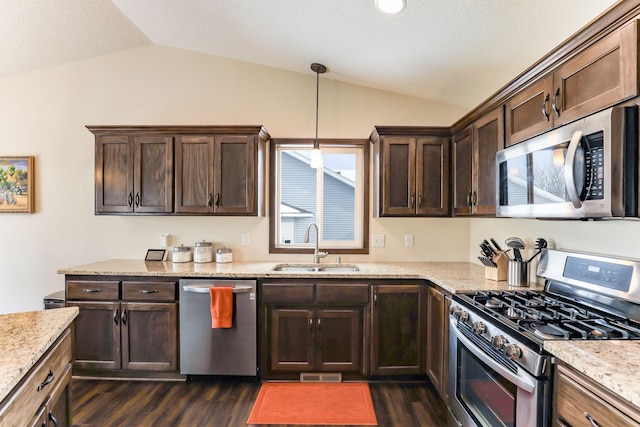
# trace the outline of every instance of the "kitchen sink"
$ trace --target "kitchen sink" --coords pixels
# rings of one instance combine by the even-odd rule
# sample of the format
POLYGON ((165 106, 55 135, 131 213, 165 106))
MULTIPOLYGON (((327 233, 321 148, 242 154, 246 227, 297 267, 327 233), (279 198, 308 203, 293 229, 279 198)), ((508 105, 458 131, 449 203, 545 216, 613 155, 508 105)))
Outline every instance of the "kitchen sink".
POLYGON ((272 271, 284 272, 307 273, 311 272, 340 273, 351 273, 361 271, 357 265, 349 264, 278 264, 272 268, 272 271))

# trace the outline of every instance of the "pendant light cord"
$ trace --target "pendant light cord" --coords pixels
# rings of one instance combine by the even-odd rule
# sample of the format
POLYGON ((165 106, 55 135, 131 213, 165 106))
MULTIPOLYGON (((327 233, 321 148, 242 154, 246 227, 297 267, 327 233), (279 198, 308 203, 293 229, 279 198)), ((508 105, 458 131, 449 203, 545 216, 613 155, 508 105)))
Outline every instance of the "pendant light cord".
POLYGON ((316 118, 315 123, 316 121, 315 134, 314 149, 319 149, 318 134, 318 121, 319 99, 319 78, 320 70, 318 67, 316 73, 317 77, 316 104, 316 118))

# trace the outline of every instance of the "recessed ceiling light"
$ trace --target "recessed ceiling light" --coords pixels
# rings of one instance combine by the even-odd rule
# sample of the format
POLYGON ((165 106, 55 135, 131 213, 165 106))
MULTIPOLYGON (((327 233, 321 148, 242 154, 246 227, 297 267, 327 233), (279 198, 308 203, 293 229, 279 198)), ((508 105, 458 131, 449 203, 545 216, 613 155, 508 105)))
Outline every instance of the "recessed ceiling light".
POLYGON ((378 10, 384 13, 389 14, 395 14, 400 12, 405 9, 407 4, 405 0, 375 0, 375 5, 378 10))

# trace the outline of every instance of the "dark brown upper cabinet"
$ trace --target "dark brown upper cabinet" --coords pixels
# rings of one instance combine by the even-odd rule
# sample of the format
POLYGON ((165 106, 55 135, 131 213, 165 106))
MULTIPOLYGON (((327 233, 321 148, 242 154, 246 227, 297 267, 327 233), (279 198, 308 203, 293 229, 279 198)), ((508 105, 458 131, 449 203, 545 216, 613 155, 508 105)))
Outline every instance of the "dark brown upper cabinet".
POLYGON ((168 213, 172 211, 173 205, 173 141, 170 136, 156 135, 97 135, 95 145, 96 152, 95 161, 95 213, 168 213))
POLYGON ((504 141, 503 112, 502 108, 496 108, 465 129, 453 136, 453 168, 454 172, 453 205, 453 215, 495 215, 496 192, 495 169, 495 154, 504 147, 504 141))
POLYGON ((95 172, 96 194, 96 214, 123 214, 236 215, 259 216, 264 214, 265 148, 269 135, 262 126, 88 126, 89 130, 96 135, 96 168, 95 172))
POLYGON ((450 145, 448 128, 382 127, 375 127, 370 139, 374 144, 374 159, 376 190, 377 216, 449 216, 451 211, 449 200, 450 172, 450 145))
POLYGON ((563 124, 573 121, 637 95, 638 91, 638 41, 639 35, 638 20, 632 22, 604 37, 558 66, 546 75, 536 80, 509 98, 506 103, 506 147, 563 124))

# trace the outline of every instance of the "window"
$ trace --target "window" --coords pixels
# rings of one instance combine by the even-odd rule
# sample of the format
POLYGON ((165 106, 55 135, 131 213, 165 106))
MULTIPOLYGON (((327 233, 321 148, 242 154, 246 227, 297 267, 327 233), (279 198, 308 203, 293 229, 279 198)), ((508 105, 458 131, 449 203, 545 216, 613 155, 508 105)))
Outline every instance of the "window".
POLYGON ((310 154, 313 147, 313 140, 287 139, 273 139, 272 144, 270 170, 270 253, 310 252, 318 239, 319 248, 332 253, 368 253, 368 241, 369 147, 369 140, 319 140, 323 158, 323 168, 315 169, 310 167, 310 154), (308 226, 316 222, 319 232, 311 230, 308 243, 303 242, 308 226))

